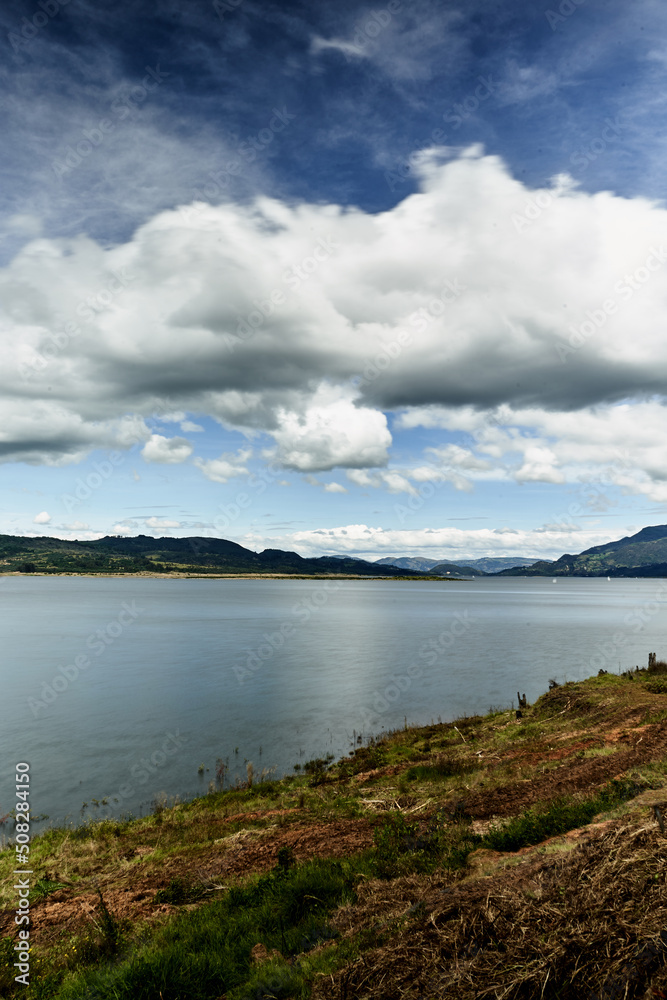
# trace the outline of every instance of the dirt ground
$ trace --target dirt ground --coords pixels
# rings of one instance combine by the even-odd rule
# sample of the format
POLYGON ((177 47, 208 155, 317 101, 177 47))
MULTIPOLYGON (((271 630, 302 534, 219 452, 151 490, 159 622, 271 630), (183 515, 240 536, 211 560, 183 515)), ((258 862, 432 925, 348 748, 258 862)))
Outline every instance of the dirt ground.
MULTIPOLYGON (((187 882, 201 883, 211 891, 247 874, 266 871, 275 866, 278 850, 283 847, 292 848, 298 862, 318 857, 342 857, 361 850, 373 842, 373 834, 370 822, 361 818, 316 824, 298 824, 289 828, 247 829, 213 843, 208 851, 195 857, 175 857, 166 860, 157 878, 154 871, 146 874, 135 864, 124 873, 112 872, 100 877, 97 882, 108 908, 119 919, 143 920, 174 912, 178 907, 152 901, 158 889, 167 887, 172 879, 179 878, 187 882)), ((99 897, 96 888, 92 887, 73 896, 70 888, 61 889, 31 904, 31 937, 37 944, 56 940, 64 931, 72 933, 85 927, 96 914, 99 897)), ((13 933, 15 910, 0 912, 0 936, 13 933)), ((269 810, 265 813, 239 814, 228 819, 253 818, 285 812, 281 810, 269 810)), ((152 848, 148 847, 135 852, 149 859, 152 848)))
MULTIPOLYGON (((459 948, 461 933, 486 934, 493 921, 489 912, 513 913, 512 920, 522 920, 524 900, 545 900, 563 921, 557 880, 578 879, 582 860, 600 858, 624 828, 622 819, 592 825, 510 855, 480 849, 470 856, 465 875, 448 873, 424 878, 414 876, 360 886, 358 903, 341 909, 334 920, 343 936, 403 916, 416 908, 423 919, 414 943, 406 937, 388 954, 379 949, 376 958, 385 963, 400 997, 441 995, 427 992, 441 987, 444 966, 435 956, 455 947, 459 971, 451 972, 452 983, 479 959, 459 948), (424 976, 413 953, 416 947, 424 950, 424 976)), ((114 917, 137 923, 162 919, 182 908, 153 901, 157 890, 166 888, 174 878, 212 894, 247 875, 272 869, 282 846, 291 848, 299 862, 318 857, 345 857, 371 846, 377 816, 370 807, 368 817, 325 821, 292 808, 270 808, 220 816, 220 837, 187 852, 169 854, 159 865, 152 859, 154 844, 139 844, 97 874, 31 903, 31 937, 37 944, 50 944, 67 934, 84 932, 98 916, 98 887, 114 917), (230 823, 243 828, 224 837, 230 823)), ((468 737, 462 753, 483 766, 482 785, 466 790, 464 774, 457 788, 457 802, 473 821, 473 831, 483 833, 493 819, 517 815, 533 804, 591 790, 644 764, 667 759, 667 724, 645 724, 645 701, 642 708, 618 703, 597 724, 567 727, 546 737, 508 739, 485 747, 468 737)), ((379 967, 361 964, 317 986, 313 997, 383 997, 379 967)), ((403 763, 366 771, 331 786, 343 793, 388 795, 395 808, 397 779, 411 764, 403 763)), ((651 803, 664 805, 665 788, 635 800, 646 812, 644 840, 663 856, 666 842, 650 815, 651 803)), ((0 936, 14 934, 14 909, 0 910, 0 936)), ((554 693, 553 714, 568 713, 570 702, 554 693)), ((646 695, 652 709, 664 708, 663 698, 646 695)), ((522 723, 513 719, 497 729, 515 727, 519 738, 522 723)), ((419 812, 419 823, 426 824, 434 809, 419 812)), ((648 916, 640 916, 648 930, 653 926, 648 916)), ((436 752, 422 762, 438 761, 436 752)), ((530 920, 543 918, 530 909, 530 920)))
MULTIPOLYGON (((667 756, 667 727, 659 725, 638 727, 626 735, 617 731, 609 736, 609 742, 628 746, 628 750, 620 749, 611 755, 585 759, 565 760, 559 767, 552 769, 542 776, 517 782, 509 786, 471 794, 462 800, 466 813, 476 819, 487 819, 493 816, 503 817, 513 815, 539 801, 544 801, 587 790, 614 778, 634 767, 667 756)), ((546 750, 539 754, 539 761, 563 760, 565 754, 559 750, 546 750)), ((518 753, 515 759, 522 763, 529 763, 529 757, 518 753)), ((584 744, 568 748, 569 756, 578 749, 584 749, 584 744)), ((595 745, 596 741, 591 740, 588 746, 595 745)))

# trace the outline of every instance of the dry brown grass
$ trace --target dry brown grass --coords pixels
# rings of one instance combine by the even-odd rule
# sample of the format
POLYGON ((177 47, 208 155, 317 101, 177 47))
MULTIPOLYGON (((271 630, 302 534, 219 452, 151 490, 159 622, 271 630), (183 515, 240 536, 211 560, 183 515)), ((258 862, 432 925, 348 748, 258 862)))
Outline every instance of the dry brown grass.
POLYGON ((563 1000, 662 997, 667 986, 667 914, 664 906, 667 871, 665 841, 656 824, 634 827, 618 820, 599 837, 558 853, 530 852, 526 859, 493 875, 459 881, 412 879, 396 880, 389 888, 381 883, 366 885, 356 915, 350 906, 338 914, 339 926, 348 933, 403 913, 407 920, 401 933, 332 976, 322 978, 313 991, 313 1000, 356 998, 367 1000, 416 1000, 420 998, 455 998, 459 1000, 551 998, 563 1000))
MULTIPOLYGON (((293 849, 298 859, 348 856, 372 844, 374 827, 399 810, 423 834, 437 813, 445 824, 467 816, 473 832, 482 835, 502 817, 515 816, 536 803, 594 795, 608 780, 623 775, 651 790, 590 827, 514 853, 475 851, 464 870, 417 874, 362 880, 356 901, 341 908, 332 919, 341 937, 322 946, 339 971, 315 977, 313 1000, 410 1000, 444 998, 556 998, 594 1000, 667 998, 666 841, 648 807, 667 803, 667 691, 659 674, 638 673, 631 678, 608 675, 553 689, 517 721, 511 711, 397 732, 359 748, 313 788, 306 776, 203 798, 127 824, 91 824, 87 831, 62 831, 32 842, 37 873, 68 885, 33 904, 35 940, 45 948, 89 919, 86 908, 98 885, 115 913, 134 922, 172 919, 174 907, 156 904, 154 891, 175 878, 221 889, 252 873, 270 870, 281 845, 293 849)), ((12 929, 11 899, 0 894, 0 936, 12 929)), ((9 874, 11 855, 1 852, 0 875, 9 874)))

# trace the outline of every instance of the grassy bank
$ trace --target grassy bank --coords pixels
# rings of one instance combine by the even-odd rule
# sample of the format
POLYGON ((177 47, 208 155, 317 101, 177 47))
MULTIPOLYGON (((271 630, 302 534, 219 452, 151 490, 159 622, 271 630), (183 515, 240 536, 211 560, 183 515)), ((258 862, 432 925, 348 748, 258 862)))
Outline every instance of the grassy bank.
POLYGON ((364 998, 472 997, 667 997, 667 915, 663 905, 667 867, 661 823, 667 796, 667 675, 660 667, 652 672, 602 676, 553 688, 518 718, 511 710, 388 734, 337 762, 320 761, 282 781, 262 781, 158 809, 148 817, 126 822, 105 821, 45 832, 32 843, 31 986, 14 985, 11 965, 14 940, 13 851, 0 851, 0 994, 32 998, 141 998, 145 1000, 241 1000, 266 997, 364 998))

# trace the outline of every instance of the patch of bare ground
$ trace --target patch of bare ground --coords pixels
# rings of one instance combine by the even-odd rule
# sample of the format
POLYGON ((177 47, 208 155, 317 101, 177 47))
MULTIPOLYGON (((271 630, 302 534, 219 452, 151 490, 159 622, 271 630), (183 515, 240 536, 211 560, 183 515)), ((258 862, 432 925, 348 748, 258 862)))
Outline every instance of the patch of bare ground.
MULTIPOLYGON (((619 750, 610 756, 579 760, 570 760, 546 774, 487 791, 474 792, 465 797, 464 807, 469 816, 480 819, 496 816, 512 816, 538 801, 545 801, 581 792, 600 785, 632 768, 651 761, 664 759, 667 755, 667 729, 663 726, 644 726, 642 730, 628 735, 629 749, 619 750)), ((545 751, 540 760, 562 759, 550 756, 550 751, 545 751)))
MULTIPOLYGON (((369 846, 373 840, 371 824, 365 819, 340 820, 324 823, 302 823, 289 828, 244 829, 214 842, 208 849, 195 855, 170 856, 160 864, 159 873, 152 869, 147 873, 139 864, 101 872, 94 877, 77 883, 75 887, 61 889, 31 904, 31 938, 37 943, 53 942, 65 931, 73 933, 87 927, 97 908, 99 888, 109 909, 119 920, 128 919, 134 923, 174 912, 176 907, 154 901, 156 891, 169 885, 171 879, 180 879, 189 884, 201 884, 210 894, 249 874, 267 871, 275 865, 278 852, 282 847, 292 848, 297 861, 320 857, 342 857, 369 846)), ((0 912, 0 936, 13 932, 15 909, 0 912)), ((284 811, 268 809, 265 814, 257 812, 228 817, 228 821, 243 818, 247 821, 284 811)), ((152 847, 137 849, 136 853, 149 859, 152 847)))
MULTIPOLYGON (((667 696, 616 676, 555 689, 516 719, 514 711, 390 734, 359 749, 319 782, 305 776, 259 790, 247 788, 196 801, 191 813, 179 805, 144 824, 58 841, 41 856, 42 871, 67 886, 31 902, 31 940, 43 951, 72 934, 84 934, 99 915, 98 888, 115 919, 135 927, 165 920, 183 907, 155 901, 155 893, 176 881, 199 888, 201 899, 185 906, 192 909, 253 874, 274 869, 281 849, 287 848, 296 861, 349 857, 373 845, 375 829, 401 814, 416 845, 441 824, 456 838, 459 830, 484 835, 497 820, 518 815, 536 804, 593 796, 611 779, 624 775, 648 790, 611 817, 515 852, 473 850, 462 869, 408 875, 425 867, 396 867, 401 876, 383 879, 361 877, 355 901, 342 906, 330 919, 340 936, 316 947, 333 952, 346 941, 351 947, 328 975, 314 974, 312 1000, 435 1000, 439 998, 518 1000, 634 1000, 667 997, 667 842, 660 827, 667 800, 667 725, 657 722, 665 713, 667 696)), ((0 935, 15 936, 13 906, 0 911, 0 935)))

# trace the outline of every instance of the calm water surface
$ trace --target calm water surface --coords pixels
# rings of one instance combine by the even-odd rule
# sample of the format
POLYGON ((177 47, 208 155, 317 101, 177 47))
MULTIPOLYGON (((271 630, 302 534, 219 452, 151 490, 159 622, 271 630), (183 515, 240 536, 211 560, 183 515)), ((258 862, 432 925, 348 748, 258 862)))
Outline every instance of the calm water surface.
POLYGON ((137 814, 161 793, 189 797, 207 789, 218 757, 228 760, 231 778, 245 775, 245 761, 283 773, 314 756, 347 754, 354 739, 403 725, 484 712, 492 705, 509 707, 519 688, 532 701, 547 689, 550 677, 562 681, 646 663, 649 650, 667 656, 667 581, 656 580, 528 579, 479 579, 473 582, 194 580, 39 577, 0 580, 0 653, 3 671, 0 710, 0 815, 14 806, 14 764, 25 760, 31 764, 33 811, 48 814, 51 822, 75 822, 103 812, 90 801, 107 797, 114 814, 137 814), (200 762, 211 770, 198 777, 200 762))

